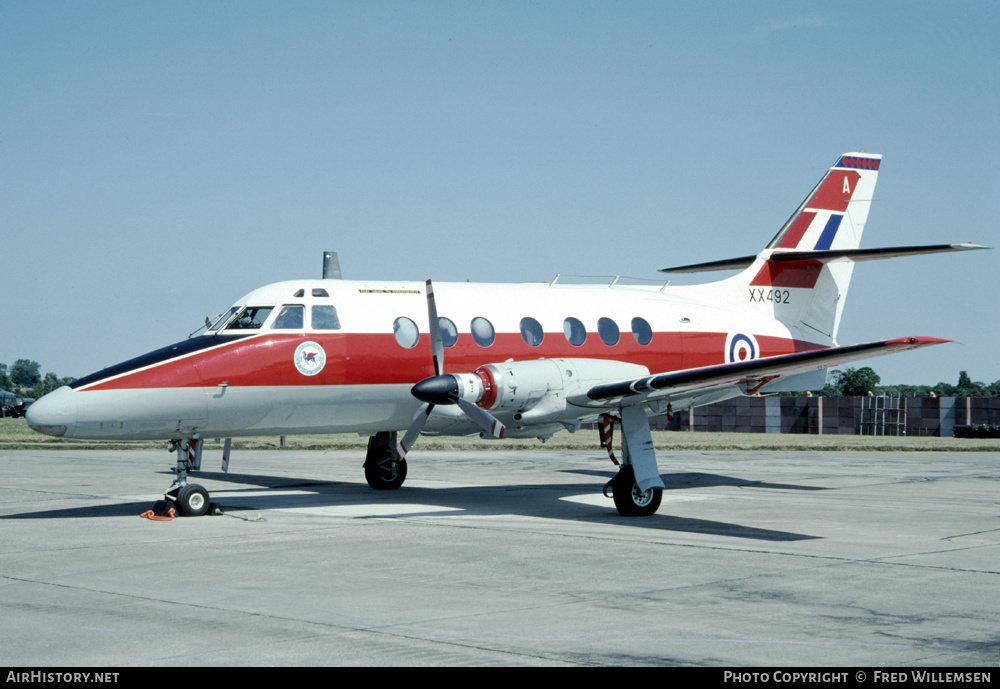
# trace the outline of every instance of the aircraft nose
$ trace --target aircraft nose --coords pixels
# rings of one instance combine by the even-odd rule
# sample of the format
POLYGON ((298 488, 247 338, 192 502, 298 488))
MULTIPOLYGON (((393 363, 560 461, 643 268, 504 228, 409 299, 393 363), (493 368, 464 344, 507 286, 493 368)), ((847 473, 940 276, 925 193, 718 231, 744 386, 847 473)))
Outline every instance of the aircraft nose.
POLYGON ((38 432, 56 437, 62 437, 77 423, 77 395, 69 386, 63 386, 37 400, 28 407, 25 416, 28 426, 38 432))

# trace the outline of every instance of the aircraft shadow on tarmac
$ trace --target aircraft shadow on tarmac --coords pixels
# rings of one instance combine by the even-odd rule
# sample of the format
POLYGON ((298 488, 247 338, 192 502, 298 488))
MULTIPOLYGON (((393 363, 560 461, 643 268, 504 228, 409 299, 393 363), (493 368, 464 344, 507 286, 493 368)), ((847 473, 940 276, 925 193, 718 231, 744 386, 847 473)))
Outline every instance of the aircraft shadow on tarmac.
MULTIPOLYGON (((667 490, 676 490, 693 488, 716 487, 724 486, 787 490, 820 491, 829 489, 822 487, 774 483, 699 472, 686 472, 684 473, 660 474, 667 490)), ((606 476, 609 480, 612 474, 606 471, 569 469, 562 472, 580 475, 606 476)))
MULTIPOLYGON (((767 541, 794 541, 818 538, 807 534, 758 528, 747 525, 670 515, 667 510, 683 510, 683 503, 672 505, 665 502, 658 513, 649 517, 627 518, 619 515, 609 499, 606 510, 571 499, 583 495, 600 496, 604 484, 614 472, 570 471, 566 473, 593 474, 602 478, 599 484, 525 484, 474 486, 420 487, 409 484, 393 491, 372 491, 365 482, 324 481, 283 476, 237 474, 216 472, 198 472, 200 481, 242 484, 239 488, 210 488, 213 502, 219 503, 224 513, 261 512, 278 509, 350 508, 350 517, 360 519, 458 517, 462 515, 481 517, 513 515, 583 522, 613 524, 651 529, 767 541), (405 505, 430 507, 406 512, 405 505), (386 514, 384 506, 404 507, 386 514), (372 514, 365 514, 365 506, 372 506, 372 514)), ((151 507, 151 502, 130 502, 67 508, 0 516, 0 520, 21 519, 63 519, 137 516, 151 507)), ((663 474, 667 490, 711 486, 821 490, 822 488, 766 483, 703 473, 663 474)))

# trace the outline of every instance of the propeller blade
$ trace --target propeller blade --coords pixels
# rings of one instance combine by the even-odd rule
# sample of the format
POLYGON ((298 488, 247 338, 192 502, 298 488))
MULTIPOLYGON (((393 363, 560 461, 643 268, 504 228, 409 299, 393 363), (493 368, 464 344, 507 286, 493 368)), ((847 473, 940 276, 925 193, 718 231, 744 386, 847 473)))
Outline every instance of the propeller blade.
POLYGON ((485 433, 495 438, 499 439, 503 438, 505 431, 505 425, 489 413, 489 412, 466 400, 458 397, 456 401, 461 410, 472 420, 483 429, 485 433))
MULTIPOLYGON (((426 285, 429 325, 429 331, 431 338, 433 362, 436 377, 441 376, 443 369, 443 344, 433 290, 432 281, 428 278, 426 285)), ((418 437, 435 405, 433 402, 429 402, 418 414, 402 439, 398 444, 396 450, 397 461, 402 461, 418 437)))
POLYGON ((426 282, 426 287, 428 304, 429 330, 431 337, 433 359, 435 375, 441 375, 443 371, 443 343, 433 290, 432 282, 429 278, 426 282))
POLYGON ((397 461, 402 461, 415 442, 426 422, 435 404, 427 404, 418 414, 402 439, 398 444, 396 450, 396 457, 397 461))
POLYGON ((396 459, 402 461, 420 434, 435 405, 457 403, 461 410, 488 435, 498 439, 503 438, 505 426, 488 412, 474 404, 461 398, 458 393, 458 382, 453 375, 443 375, 444 348, 437 311, 432 282, 427 279, 426 284, 429 326, 435 375, 416 384, 410 392, 427 405, 419 412, 396 449, 396 459))

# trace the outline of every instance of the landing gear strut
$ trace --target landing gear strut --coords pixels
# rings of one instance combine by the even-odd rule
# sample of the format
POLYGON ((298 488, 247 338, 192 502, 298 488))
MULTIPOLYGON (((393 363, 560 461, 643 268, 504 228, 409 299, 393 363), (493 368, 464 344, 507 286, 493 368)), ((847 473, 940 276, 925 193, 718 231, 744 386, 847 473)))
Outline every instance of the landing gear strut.
POLYGON ((407 472, 406 459, 397 459, 395 451, 397 443, 397 432, 380 432, 370 438, 364 465, 366 479, 370 487, 377 490, 389 490, 399 488, 405 480, 407 472))
POLYGON ((659 477, 647 419, 644 412, 636 408, 623 408, 620 419, 603 413, 598 427, 602 446, 606 449, 612 462, 620 467, 618 474, 605 485, 604 496, 613 498, 617 510, 623 516, 648 516, 657 512, 662 500, 663 483, 659 477), (623 460, 620 464, 612 451, 612 434, 615 421, 623 426, 623 439, 622 448, 623 460), (637 467, 644 478, 645 490, 640 486, 636 474, 637 467))
POLYGON ((188 440, 174 440, 169 443, 168 448, 170 452, 177 451, 178 455, 175 469, 176 478, 170 487, 164 494, 164 499, 174 502, 177 512, 182 516, 203 516, 208 510, 210 505, 208 492, 202 485, 187 483, 187 475, 192 471, 199 470, 201 466, 201 460, 203 440, 196 436, 188 440))

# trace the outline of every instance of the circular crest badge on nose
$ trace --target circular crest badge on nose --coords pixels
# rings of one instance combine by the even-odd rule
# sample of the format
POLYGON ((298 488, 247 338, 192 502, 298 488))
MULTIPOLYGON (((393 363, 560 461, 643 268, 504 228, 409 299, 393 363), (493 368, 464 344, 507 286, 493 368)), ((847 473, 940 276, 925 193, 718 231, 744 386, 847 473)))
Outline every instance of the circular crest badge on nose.
POLYGON ((326 362, 326 357, 325 352, 320 345, 312 341, 308 341, 301 344, 296 348, 294 356, 294 362, 297 369, 301 374, 308 376, 316 375, 323 370, 326 362))

